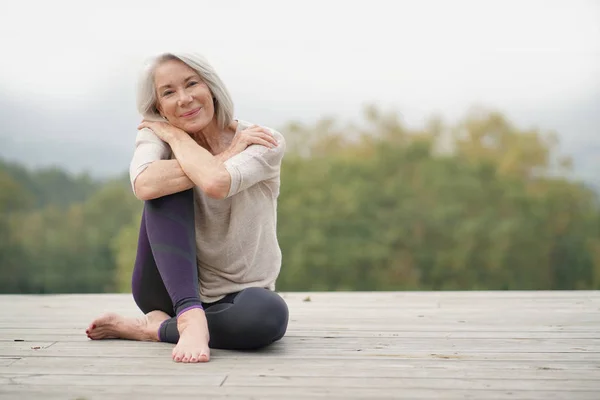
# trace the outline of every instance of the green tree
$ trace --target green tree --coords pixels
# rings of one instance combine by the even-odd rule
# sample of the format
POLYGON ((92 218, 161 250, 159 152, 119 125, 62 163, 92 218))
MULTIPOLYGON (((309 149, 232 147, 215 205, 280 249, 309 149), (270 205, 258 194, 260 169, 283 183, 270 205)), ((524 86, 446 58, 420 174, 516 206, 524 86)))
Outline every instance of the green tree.
POLYGON ((28 285, 28 276, 22 265, 24 249, 15 241, 11 228, 12 221, 19 214, 30 207, 33 201, 30 194, 4 171, 0 168, 0 292, 12 292, 27 291, 28 285))

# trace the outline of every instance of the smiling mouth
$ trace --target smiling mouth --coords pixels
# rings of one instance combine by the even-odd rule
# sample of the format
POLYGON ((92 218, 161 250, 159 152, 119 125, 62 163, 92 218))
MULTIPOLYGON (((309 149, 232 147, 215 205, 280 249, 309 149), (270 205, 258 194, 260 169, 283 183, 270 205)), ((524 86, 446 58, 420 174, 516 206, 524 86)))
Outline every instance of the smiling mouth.
POLYGON ((185 118, 194 116, 200 111, 202 107, 200 107, 188 112, 181 115, 181 117, 185 118))

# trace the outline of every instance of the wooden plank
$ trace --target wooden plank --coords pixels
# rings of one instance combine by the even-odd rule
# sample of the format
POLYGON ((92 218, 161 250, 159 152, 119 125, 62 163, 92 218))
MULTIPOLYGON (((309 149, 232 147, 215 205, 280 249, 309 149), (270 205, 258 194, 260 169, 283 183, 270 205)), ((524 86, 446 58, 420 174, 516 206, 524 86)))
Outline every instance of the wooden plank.
MULTIPOLYGON (((444 339, 448 338, 459 339, 561 339, 565 340, 576 339, 600 339, 600 333, 593 331, 562 331, 558 330, 548 331, 488 331, 434 331, 416 330, 410 331, 404 330, 392 331, 362 330, 358 332, 347 330, 326 330, 316 326, 312 329, 298 329, 294 327, 289 327, 286 337, 354 338, 399 338, 410 339, 414 338, 421 339, 429 338, 436 339, 444 339)), ((67 341, 88 342, 89 340, 86 336, 83 328, 68 329, 39 327, 41 328, 0 328, 0 341, 13 341, 17 340, 34 341, 67 341)))
POLYGON ((39 350, 48 348, 57 342, 44 342, 40 341, 30 342, 21 342, 9 341, 7 342, 0 342, 0 354, 9 353, 7 352, 16 351, 39 350))
MULTIPOLYGON (((213 357, 233 357, 243 359, 256 357, 275 358, 306 358, 317 359, 329 357, 370 358, 385 358, 408 359, 412 358, 439 359, 486 360, 511 358, 517 360, 546 360, 550 359, 580 361, 600 361, 600 352, 588 350, 582 347, 558 348, 551 345, 522 347, 514 346, 505 348, 495 347, 493 340, 488 347, 483 343, 478 347, 463 343, 463 345, 435 343, 406 344, 401 342, 394 344, 379 342, 368 344, 357 342, 350 343, 329 341, 324 342, 296 340, 285 338, 280 342, 260 352, 240 353, 216 349, 212 351, 213 357)), ((83 342, 0 342, 0 355, 12 357, 39 356, 64 356, 77 357, 82 354, 98 357, 113 357, 121 355, 126 352, 128 357, 161 357, 168 356, 173 348, 173 344, 126 341, 91 341, 83 342)))
MULTIPOLYGON (((232 354, 218 349, 211 352, 211 358, 226 358, 235 359, 244 362, 248 359, 255 358, 262 359, 266 363, 275 358, 290 360, 309 359, 318 362, 324 359, 344 359, 350 362, 358 362, 362 360, 392 359, 399 360, 431 360, 429 361, 452 359, 468 361, 533 361, 546 362, 550 361, 569 362, 600 363, 600 357, 598 353, 501 353, 494 352, 478 353, 463 353, 457 352, 435 353, 411 351, 393 353, 388 351, 353 351, 337 352, 332 350, 319 352, 319 354, 307 354, 306 349, 287 349, 281 352, 272 351, 259 353, 238 353, 232 354)), ((47 349, 33 350, 14 350, 6 351, 0 350, 5 357, 21 358, 34 356, 39 357, 89 357, 100 358, 106 357, 113 358, 124 357, 125 350, 118 348, 99 348, 82 350, 68 349, 58 349, 51 347, 47 349)), ((127 350, 126 357, 133 358, 170 358, 172 347, 155 348, 127 350)))
MULTIPOLYGON (((303 309, 315 309, 323 304, 327 304, 327 309, 341 308, 356 309, 390 308, 389 304, 394 304, 394 309, 409 309, 430 308, 434 309, 449 308, 497 308, 506 309, 518 304, 521 309, 535 309, 551 307, 586 308, 600 307, 600 300, 596 291, 588 292, 535 292, 531 293, 521 292, 403 292, 394 293, 376 292, 347 292, 325 293, 283 294, 282 296, 291 307, 303 309), (311 301, 305 302, 308 297, 311 301)), ((115 308, 137 310, 130 294, 118 294, 114 295, 74 295, 44 296, 0 295, 0 305, 12 306, 4 312, 16 312, 15 303, 20 307, 35 304, 36 308, 47 309, 59 309, 69 303, 76 303, 69 306, 69 310, 81 312, 115 308)))
POLYGON ((210 387, 270 387, 342 389, 386 389, 390 392, 395 392, 400 389, 424 389, 485 391, 489 390, 528 391, 547 390, 570 393, 600 391, 600 380, 566 380, 476 379, 402 378, 355 377, 351 379, 336 377, 257 376, 253 376, 233 374, 225 375, 220 374, 155 376, 141 375, 87 375, 83 374, 73 375, 15 375, 0 373, 0 383, 19 385, 56 385, 62 382, 69 382, 73 386, 93 386, 101 384, 125 387, 179 386, 210 387))
POLYGON ((32 342, 49 341, 72 342, 87 342, 90 340, 84 333, 80 332, 79 334, 69 335, 41 334, 22 333, 18 333, 13 335, 4 335, 0 334, 0 342, 32 342))
POLYGON ((202 398, 219 399, 223 398, 232 399, 284 399, 289 400, 313 398, 338 400, 359 399, 393 399, 404 398, 418 400, 437 400, 441 398, 445 400, 471 399, 486 400, 566 400, 598 400, 598 391, 580 391, 568 394, 561 392, 546 390, 527 391, 493 390, 480 391, 474 390, 444 390, 442 398, 439 389, 434 388, 422 389, 405 389, 391 393, 387 388, 319 388, 301 387, 210 387, 202 388, 191 386, 141 386, 131 387, 125 394, 122 387, 118 386, 102 385, 79 387, 75 385, 67 388, 61 385, 10 385, 0 388, 0 399, 15 399, 16 394, 20 398, 48 400, 55 399, 80 399, 91 400, 96 399, 103 400, 107 398, 113 400, 160 399, 165 398, 158 393, 165 393, 171 397, 175 396, 179 399, 195 399, 202 398))
MULTIPOLYGON (((350 297, 345 299, 330 294, 324 297, 307 296, 306 301, 282 296, 288 306, 298 310, 313 310, 318 311, 323 305, 327 305, 324 311, 331 309, 359 310, 377 309, 430 311, 448 309, 470 309, 474 310, 489 309, 510 309, 517 305, 526 310, 533 310, 543 308, 580 310, 585 308, 594 309, 600 307, 600 301, 597 297, 589 298, 558 298, 554 297, 521 299, 517 298, 501 298, 481 299, 469 297, 459 298, 445 298, 435 297, 419 298, 415 297, 397 298, 391 295, 380 300, 368 298, 350 297)), ((112 298, 101 295, 88 296, 78 295, 78 298, 58 297, 51 301, 44 299, 35 300, 35 297, 27 300, 18 297, 0 296, 0 306, 11 306, 4 311, 9 315, 15 315, 19 308, 34 306, 42 311, 48 311, 64 309, 67 303, 70 313, 84 313, 113 308, 138 311, 132 297, 128 295, 120 295, 116 298, 112 298), (78 304, 68 304, 71 302, 78 302, 78 304), (43 300, 44 304, 38 302, 43 300)))
MULTIPOLYGON (((591 309, 595 311, 600 307, 600 301, 576 300, 542 301, 511 299, 498 299, 476 303, 481 300, 443 300, 425 302, 409 300, 405 303, 400 304, 396 301, 365 303, 359 305, 354 302, 346 303, 328 299, 320 299, 303 302, 284 299, 289 307, 298 311, 311 311, 322 312, 332 310, 353 310, 359 311, 378 309, 391 311, 427 311, 431 312, 452 309, 476 310, 497 309, 503 310, 514 309, 514 305, 519 305, 522 309, 531 311, 537 309, 578 310, 591 309), (328 305, 324 310, 323 305, 328 305)), ((132 299, 124 298, 119 302, 107 301, 102 297, 101 299, 78 299, 82 304, 68 307, 70 314, 87 314, 104 310, 117 309, 127 311, 139 311, 132 299)), ((11 316, 18 315, 18 308, 31 307, 27 301, 23 303, 14 300, 10 301, 0 301, 0 306, 11 306, 4 312, 11 316)), ((51 311, 64 309, 67 302, 66 298, 50 306, 40 307, 40 311, 51 311)))
POLYGON ((90 398, 113 398, 126 395, 127 399, 172 396, 197 396, 199 392, 210 398, 345 398, 438 398, 441 389, 445 398, 596 399, 600 390, 600 292, 514 292, 282 293, 290 309, 290 324, 286 338, 264 351, 254 352, 213 351, 211 363, 195 365, 178 364, 170 360, 172 344, 123 341, 88 341, 83 330, 102 311, 113 311, 132 316, 140 315, 129 294, 102 295, 0 296, 0 396, 26 398, 72 398, 75 394, 90 398), (109 381, 111 385, 97 385, 109 381))
MULTIPOLYGON (((307 374, 312 375, 314 371, 325 370, 336 370, 339 374, 357 371, 367 375, 374 371, 378 373, 398 372, 411 370, 458 371, 519 371, 532 371, 536 374, 549 374, 571 371, 581 372, 590 370, 592 375, 600 373, 600 364, 596 362, 574 361, 530 361, 496 360, 483 362, 455 359, 406 359, 402 360, 390 359, 362 359, 360 363, 349 363, 343 358, 336 358, 308 359, 289 359, 269 358, 268 363, 261 357, 245 358, 241 364, 236 357, 212 357, 209 371, 219 371, 242 372, 249 370, 256 374, 282 373, 290 368, 297 375, 307 374)), ((183 364, 174 363, 167 357, 144 358, 105 357, 99 358, 56 356, 58 357, 27 357, 16 360, 6 371, 26 372, 28 370, 45 373, 49 371, 82 372, 112 372, 116 369, 127 371, 136 371, 143 370, 148 373, 155 371, 159 373, 187 373, 187 371, 198 371, 183 364)))
MULTIPOLYGON (((90 386, 101 384, 116 386, 134 387, 139 385, 148 386, 165 386, 169 385, 180 386, 194 386, 198 387, 219 386, 223 383, 227 375, 223 374, 204 374, 174 375, 166 376, 154 375, 150 376, 145 374, 133 375, 119 375, 113 374, 107 375, 85 374, 13 374, 0 372, 0 381, 3 379, 12 384, 43 385, 54 385, 67 382, 71 385, 78 386, 90 386)), ((195 365, 195 367, 201 367, 206 365, 195 365)))
MULTIPOLYGON (((350 319, 346 318, 334 319, 321 318, 301 319, 301 317, 292 315, 290 319, 290 331, 297 330, 308 330, 314 328, 329 331, 376 331, 389 332, 406 331, 451 332, 568 332, 584 333, 589 335, 597 334, 600 321, 584 320, 580 322, 558 321, 552 322, 535 320, 531 318, 514 319, 516 321, 470 321, 461 316, 457 316, 452 320, 447 319, 443 320, 428 321, 422 318, 420 322, 405 319, 382 316, 381 320, 374 318, 363 319, 357 318, 350 319)), ((83 333, 93 318, 77 321, 60 321, 52 320, 33 322, 0 321, 0 329, 34 329, 43 327, 47 329, 59 328, 69 325, 80 329, 83 333)))
POLYGON ((20 360, 20 358, 18 358, 12 357, 14 358, 8 357, 0 357, 0 367, 8 366, 20 360))
MULTIPOLYGON (((338 324, 353 323, 357 322, 367 325, 374 323, 381 325, 400 326, 408 324, 416 326, 438 325, 442 323, 463 323, 498 326, 520 327, 535 326, 540 324, 552 326, 565 325, 570 328, 596 324, 600 322, 600 316, 590 313, 596 311, 586 310, 568 310, 561 314, 554 310, 545 310, 539 309, 530 311, 522 310, 516 315, 493 316, 492 310, 483 310, 479 311, 467 310, 444 312, 438 310, 429 312, 409 312, 378 310, 364 311, 336 310, 332 309, 327 313, 320 312, 310 313, 301 313, 295 310, 290 310, 290 319, 302 322, 315 323, 334 322, 338 324), (334 321, 330 318, 335 315, 334 321)), ((11 316, 4 314, 0 328, 40 328, 52 326, 58 328, 66 326, 71 326, 75 328, 79 325, 87 326, 92 319, 102 314, 98 312, 87 315, 72 315, 52 318, 52 316, 36 317, 32 315, 25 321, 22 315, 11 316)), ((128 315, 138 317, 143 314, 137 313, 121 313, 128 315)))
MULTIPOLYGON (((466 332, 532 332, 536 333, 543 332, 559 332, 584 334, 588 336, 593 335, 597 338, 597 325, 593 323, 585 325, 565 324, 547 325, 531 323, 498 325, 492 324, 472 324, 458 321, 441 323, 404 323, 400 321, 387 322, 377 321, 339 321, 298 320, 294 318, 290 320, 290 332, 297 330, 307 331, 314 325, 316 330, 327 331, 356 332, 375 332, 379 331, 388 333, 424 331, 425 332, 444 332, 448 334, 466 332)), ((23 323, 22 329, 36 329, 42 326, 47 329, 59 329, 70 322, 58 323, 54 321, 36 323, 23 323)), ((17 324, 1 321, 0 329, 17 329, 17 324)), ((91 321, 84 322, 69 323, 79 328, 83 333, 91 321)))
POLYGON ((260 387, 280 386, 287 387, 359 388, 387 388, 395 391, 399 389, 422 389, 435 388, 439 390, 499 390, 522 391, 550 390, 558 392, 598 391, 600 394, 600 380, 557 380, 487 379, 447 379, 425 378, 389 378, 357 377, 350 379, 334 377, 323 377, 251 376, 230 374, 223 386, 260 387))
MULTIPOLYGON (((502 353, 596 353, 600 356, 600 339, 524 339, 520 338, 498 339, 474 339, 446 338, 437 339, 405 338, 378 338, 354 337, 332 338, 286 336, 283 340, 285 345, 297 348, 301 347, 307 351, 321 351, 342 353, 350 351, 396 352, 413 351, 434 353, 455 352, 466 354, 491 352, 502 353)), ((56 350, 67 349, 71 350, 114 347, 122 350, 139 349, 147 349, 154 346, 150 343, 130 341, 87 341, 61 341, 53 342, 29 341, 25 342, 5 341, 0 341, 0 351, 8 351, 16 349, 25 350, 34 348, 45 349, 52 345, 56 350)), ((162 343, 157 345, 164 346, 169 344, 162 343)))
POLYGON ((359 365, 349 364, 344 361, 316 363, 304 359, 293 363, 270 365, 258 362, 240 365, 233 363, 212 363, 208 368, 178 364, 165 360, 146 360, 142 363, 131 363, 112 359, 111 363, 77 359, 70 359, 70 362, 57 362, 56 357, 41 365, 19 362, 0 370, 12 376, 37 374, 42 375, 72 375, 74 380, 79 375, 107 376, 118 375, 138 375, 142 373, 147 376, 182 376, 187 375, 196 376, 234 373, 241 376, 258 377, 270 376, 279 377, 330 377, 350 379, 359 378, 450 379, 493 379, 515 380, 563 380, 580 381, 587 380, 596 381, 600 380, 600 371, 591 364, 584 368, 571 368, 566 364, 562 364, 562 368, 552 368, 539 363, 538 366, 514 367, 506 362, 496 366, 491 363, 460 363, 450 366, 445 363, 414 363, 407 365, 400 362, 385 365, 372 361, 363 361, 359 365))
MULTIPOLYGON (((598 307, 600 301, 596 295, 588 297, 562 298, 551 294, 546 297, 516 298, 480 298, 470 295, 462 297, 439 296, 429 294, 424 297, 419 297, 412 295, 401 295, 369 294, 368 297, 352 294, 345 295, 334 293, 329 293, 322 296, 311 294, 304 298, 281 296, 289 306, 302 309, 316 308, 320 305, 326 304, 334 308, 363 309, 382 308, 389 307, 392 303, 395 309, 436 309, 464 307, 473 309, 493 307, 508 308, 515 304, 523 305, 526 309, 538 307, 545 308, 552 306, 560 308, 567 308, 598 307)), ((6 312, 15 312, 15 306, 28 306, 34 304, 41 310, 49 310, 58 309, 70 302, 80 302, 68 308, 76 312, 84 312, 88 310, 96 310, 111 307, 136 310, 137 308, 131 295, 122 294, 111 297, 103 295, 89 295, 59 296, 52 299, 47 298, 37 299, 33 296, 27 299, 17 296, 0 296, 0 304, 13 306, 6 312)))
MULTIPOLYGON (((375 323, 363 324, 359 322, 352 323, 320 322, 312 322, 292 320, 286 336, 299 332, 310 331, 312 326, 319 326, 313 330, 314 335, 321 336, 333 331, 348 337, 361 337, 371 335, 386 337, 400 337, 407 333, 424 332, 434 337, 472 337, 476 336, 493 337, 526 337, 530 334, 542 337, 548 332, 550 337, 558 333, 564 333, 565 337, 580 336, 594 338, 600 338, 598 327, 593 324, 586 326, 546 326, 538 325, 510 326, 476 325, 456 323, 420 325, 414 324, 405 324, 375 323)), ((80 334, 85 336, 85 330, 89 324, 79 323, 80 334)), ((46 329, 60 328, 64 324, 57 324, 47 323, 46 329)), ((5 327, 0 321, 0 329, 15 329, 15 325, 5 327)), ((10 336, 1 338, 7 340, 19 339, 20 336, 10 336)), ((24 329, 35 329, 36 325, 24 327, 24 329)))
MULTIPOLYGON (((517 353, 546 352, 550 353, 559 352, 600 352, 600 339, 564 338, 559 339, 553 338, 507 338, 503 339, 489 338, 465 338, 447 337, 437 338, 397 337, 342 336, 338 337, 329 336, 325 337, 319 336, 294 336, 290 334, 283 339, 287 345, 301 345, 308 349, 318 349, 334 347, 341 350, 373 349, 412 350, 460 351, 465 352, 486 352, 492 347, 496 353, 508 351, 517 353)), ((52 343, 61 348, 66 347, 74 349, 87 348, 91 346, 106 346, 113 345, 115 341, 92 342, 87 337, 80 335, 61 340, 52 341, 34 340, 0 340, 0 349, 25 349, 36 346, 46 348, 52 343)), ((129 341, 118 342, 120 348, 124 349, 141 347, 146 348, 148 344, 129 341)), ((44 335, 48 338, 57 338, 60 336, 44 335)))

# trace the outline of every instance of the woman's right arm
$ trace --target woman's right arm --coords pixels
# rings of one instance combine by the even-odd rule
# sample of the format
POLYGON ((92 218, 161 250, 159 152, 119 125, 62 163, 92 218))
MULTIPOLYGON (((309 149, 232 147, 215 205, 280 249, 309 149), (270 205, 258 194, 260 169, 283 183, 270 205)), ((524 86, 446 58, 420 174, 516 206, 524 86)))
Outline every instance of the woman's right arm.
MULTIPOLYGON (((130 165, 130 179, 135 196, 141 200, 150 200, 189 189, 197 185, 186 174, 178 160, 172 157, 172 151, 170 146, 162 140, 149 128, 144 128, 139 130, 137 135, 134 155, 130 165)), ((238 135, 228 150, 214 157, 218 164, 224 165, 226 161, 240 153, 250 145, 254 144, 274 146, 280 146, 271 133, 265 137, 260 127, 251 127, 242 135, 238 135)))
POLYGON ((194 187, 195 185, 182 170, 178 161, 175 159, 171 160, 159 160, 153 162, 145 168, 134 181, 134 191, 138 199, 143 200, 150 200, 183 191, 194 187))
POLYGON ((183 171, 179 163, 176 159, 171 159, 171 148, 149 129, 140 129, 137 134, 134 154, 130 166, 130 179, 133 191, 136 197, 141 200, 150 200, 189 189, 195 186, 183 171))

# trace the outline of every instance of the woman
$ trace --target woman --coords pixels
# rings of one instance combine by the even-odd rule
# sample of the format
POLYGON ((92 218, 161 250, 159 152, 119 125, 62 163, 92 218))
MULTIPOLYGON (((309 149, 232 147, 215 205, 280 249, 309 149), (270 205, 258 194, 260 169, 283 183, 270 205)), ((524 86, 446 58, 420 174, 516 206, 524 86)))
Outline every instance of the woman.
POLYGON ((145 316, 138 319, 126 318, 112 313, 102 316, 91 323, 86 332, 91 339, 120 338, 174 343, 173 359, 178 362, 205 362, 210 360, 210 348, 235 349, 258 349, 279 340, 286 332, 288 321, 288 306, 274 291, 281 264, 281 254, 276 235, 276 213, 280 179, 280 167, 285 148, 284 137, 276 131, 233 119, 233 104, 228 92, 213 68, 200 56, 168 53, 158 56, 143 73, 138 92, 138 110, 144 117, 139 129, 130 170, 131 185, 136 196, 144 202, 137 253, 132 280, 132 296, 145 316))

